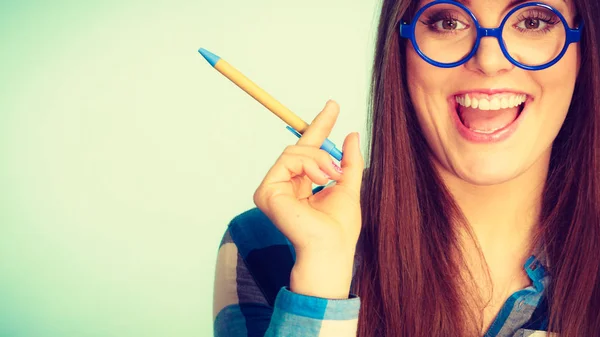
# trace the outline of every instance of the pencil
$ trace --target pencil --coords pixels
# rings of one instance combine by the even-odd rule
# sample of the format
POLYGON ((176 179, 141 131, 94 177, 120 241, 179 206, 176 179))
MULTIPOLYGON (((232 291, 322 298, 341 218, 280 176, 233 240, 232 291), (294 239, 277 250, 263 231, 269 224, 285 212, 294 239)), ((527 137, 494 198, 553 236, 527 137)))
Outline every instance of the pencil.
MULTIPOLYGON (((201 47, 198 51, 209 63, 214 68, 251 96, 286 123, 298 132, 297 133, 291 132, 300 137, 308 127, 308 124, 286 107, 275 99, 269 94, 258 86, 230 64, 218 56, 201 47)), ((338 160, 341 160, 342 154, 330 140, 326 139, 321 148, 329 153, 338 160)))

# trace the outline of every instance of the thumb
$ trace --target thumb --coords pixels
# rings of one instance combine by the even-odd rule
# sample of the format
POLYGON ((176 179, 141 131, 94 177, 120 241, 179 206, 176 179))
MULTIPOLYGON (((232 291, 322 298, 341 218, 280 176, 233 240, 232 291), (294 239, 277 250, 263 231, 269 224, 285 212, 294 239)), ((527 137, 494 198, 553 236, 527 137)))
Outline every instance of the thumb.
POLYGON ((358 132, 353 132, 346 137, 343 144, 343 155, 341 165, 343 172, 341 178, 337 180, 336 185, 343 185, 348 187, 360 194, 364 167, 364 160, 361 152, 358 132))

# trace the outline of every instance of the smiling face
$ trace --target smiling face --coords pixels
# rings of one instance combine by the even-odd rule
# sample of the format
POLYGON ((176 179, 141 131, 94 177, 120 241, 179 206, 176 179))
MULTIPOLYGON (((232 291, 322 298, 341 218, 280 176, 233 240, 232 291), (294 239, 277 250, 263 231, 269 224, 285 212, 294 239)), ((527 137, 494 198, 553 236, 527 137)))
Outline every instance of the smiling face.
MULTIPOLYGON (((444 175, 449 174, 469 183, 479 185, 492 185, 509 181, 529 170, 534 163, 545 163, 549 160, 552 144, 562 125, 569 107, 579 67, 579 43, 571 43, 561 60, 547 69, 536 71, 524 70, 512 64, 503 54, 496 38, 483 37, 473 58, 461 65, 453 68, 442 68, 432 65, 419 56, 411 43, 406 43, 407 74, 411 99, 415 108, 421 128, 432 152, 436 166, 444 175)), ((537 60, 533 51, 552 51, 557 50, 547 42, 564 35, 564 29, 559 20, 545 12, 534 9, 525 11, 512 16, 505 26, 505 41, 513 34, 516 42, 506 47, 518 62, 525 63, 529 60, 537 60)), ((462 41, 473 39, 474 24, 460 14, 440 14, 439 10, 417 23, 417 31, 443 33, 448 37, 448 31, 462 36, 462 41)), ((465 4, 475 16, 482 27, 498 27, 504 18, 515 6, 508 0, 464 0, 465 4)), ((567 0, 549 0, 545 3, 557 9, 564 17, 570 27, 576 27, 574 6, 567 0)), ((422 50, 428 48, 443 57, 451 54, 450 48, 457 43, 446 44, 445 50, 432 45, 427 47, 426 42, 436 42, 435 37, 422 38, 423 44, 422 50)), ((421 7, 432 1, 422 1, 421 7)), ((461 56, 466 55, 463 48, 461 56)))

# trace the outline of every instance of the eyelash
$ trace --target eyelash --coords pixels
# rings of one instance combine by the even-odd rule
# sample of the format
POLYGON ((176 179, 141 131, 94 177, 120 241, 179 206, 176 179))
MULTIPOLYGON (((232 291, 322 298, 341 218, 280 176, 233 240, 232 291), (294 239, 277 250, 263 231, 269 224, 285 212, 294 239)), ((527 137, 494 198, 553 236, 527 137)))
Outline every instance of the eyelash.
POLYGON ((445 20, 456 21, 460 22, 460 19, 457 17, 452 15, 452 13, 444 12, 438 12, 432 14, 425 18, 427 19, 423 21, 420 21, 427 26, 430 30, 440 34, 452 34, 456 32, 452 30, 445 30, 441 31, 437 29, 434 28, 433 25, 441 20, 445 20))
MULTIPOLYGON (((549 25, 542 30, 536 32, 540 33, 545 33, 549 31, 558 23, 560 23, 560 19, 555 15, 550 15, 545 12, 537 10, 531 10, 527 12, 519 14, 517 18, 517 22, 520 23, 526 20, 539 20, 549 25)), ((445 31, 441 32, 437 29, 433 28, 432 25, 440 21, 440 20, 461 21, 455 16, 451 13, 443 12, 439 12, 431 15, 426 18, 426 20, 420 21, 424 24, 429 27, 430 30, 440 33, 452 33, 452 31, 445 31)), ((521 32, 525 32, 532 33, 532 32, 525 29, 515 26, 513 27, 521 32)))
MULTIPOLYGON (((539 20, 549 25, 538 33, 545 33, 551 30, 556 24, 560 23, 560 19, 555 15, 550 15, 543 11, 536 10, 532 10, 525 13, 520 14, 517 19, 517 23, 521 23, 525 20, 539 20)), ((515 26, 513 27, 521 32, 525 32, 528 30, 515 26)))
POLYGON ((453 16, 449 13, 438 12, 427 17, 425 22, 423 22, 425 25, 430 26, 435 23, 441 20, 448 20, 459 21, 459 19, 453 16))

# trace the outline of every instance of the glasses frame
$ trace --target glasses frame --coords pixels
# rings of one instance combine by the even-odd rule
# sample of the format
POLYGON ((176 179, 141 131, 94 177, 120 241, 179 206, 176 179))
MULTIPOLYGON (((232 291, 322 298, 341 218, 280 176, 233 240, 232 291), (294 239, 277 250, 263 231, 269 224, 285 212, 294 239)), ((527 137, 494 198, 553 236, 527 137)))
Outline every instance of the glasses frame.
POLYGON ((570 44, 580 42, 581 38, 581 33, 584 26, 583 20, 580 20, 578 27, 574 29, 570 27, 561 13, 556 9, 551 6, 541 2, 530 2, 519 5, 506 14, 499 27, 495 28, 485 28, 481 26, 473 13, 464 4, 451 0, 437 0, 427 4, 417 11, 411 23, 402 22, 399 27, 401 37, 409 39, 417 53, 426 61, 435 66, 443 68, 451 68, 459 66, 465 63, 473 57, 477 51, 482 38, 487 37, 492 37, 497 39, 503 54, 511 63, 520 68, 533 71, 542 70, 552 66, 560 60, 566 52, 570 44), (520 63, 510 56, 502 38, 502 32, 506 22, 514 12, 526 7, 541 7, 550 10, 559 17, 563 24, 566 34, 565 44, 559 55, 549 62, 538 66, 531 66, 520 63), (470 53, 462 59, 456 62, 450 63, 444 63, 438 62, 426 56, 420 49, 416 40, 415 31, 418 20, 423 12, 429 8, 439 4, 447 4, 454 5, 462 9, 469 14, 474 23, 477 33, 476 41, 470 53))

